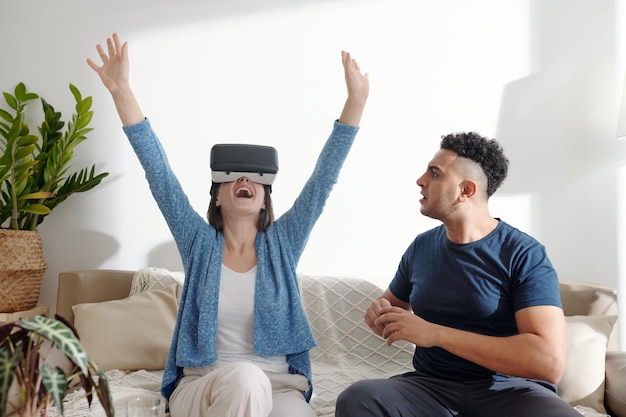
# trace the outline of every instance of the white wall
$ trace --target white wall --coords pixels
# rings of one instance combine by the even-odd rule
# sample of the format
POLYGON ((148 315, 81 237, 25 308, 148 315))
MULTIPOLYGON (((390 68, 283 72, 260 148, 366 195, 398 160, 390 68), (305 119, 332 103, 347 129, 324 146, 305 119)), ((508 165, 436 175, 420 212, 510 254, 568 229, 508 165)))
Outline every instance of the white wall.
POLYGON ((509 179, 492 202, 492 213, 543 241, 563 281, 582 280, 618 287, 618 212, 618 169, 626 163, 625 143, 614 140, 623 70, 620 0, 350 0, 250 1, 150 0, 91 2, 80 0, 1 0, 0 5, 0 90, 9 91, 21 80, 69 116, 71 109, 70 81, 94 99, 94 131, 91 139, 77 149, 77 167, 94 163, 111 174, 98 189, 69 199, 40 226, 49 268, 43 283, 42 302, 54 306, 58 272, 84 268, 135 269, 145 265, 181 268, 167 228, 149 194, 143 175, 123 134, 110 98, 84 60, 97 57, 95 47, 115 30, 130 42, 132 80, 139 98, 163 142, 171 162, 198 212, 205 213, 208 202, 210 146, 217 142, 247 142, 269 144, 278 148, 281 168, 273 194, 277 215, 286 209, 305 180, 345 98, 339 50, 349 49, 371 77, 371 94, 359 136, 325 212, 314 231, 300 266, 301 272, 365 277, 383 286, 394 273, 399 257, 416 234, 437 224, 419 214, 417 179, 437 148, 440 135, 469 129, 500 139, 512 162, 509 179))

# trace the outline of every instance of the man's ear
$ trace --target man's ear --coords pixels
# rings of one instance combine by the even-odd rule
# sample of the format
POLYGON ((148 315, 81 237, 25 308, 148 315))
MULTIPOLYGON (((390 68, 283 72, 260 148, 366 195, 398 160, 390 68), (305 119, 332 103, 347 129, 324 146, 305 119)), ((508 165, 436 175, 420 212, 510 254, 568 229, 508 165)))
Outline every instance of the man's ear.
POLYGON ((460 188, 461 192, 459 198, 463 201, 474 196, 477 192, 478 187, 476 182, 472 180, 466 180, 461 183, 460 188))

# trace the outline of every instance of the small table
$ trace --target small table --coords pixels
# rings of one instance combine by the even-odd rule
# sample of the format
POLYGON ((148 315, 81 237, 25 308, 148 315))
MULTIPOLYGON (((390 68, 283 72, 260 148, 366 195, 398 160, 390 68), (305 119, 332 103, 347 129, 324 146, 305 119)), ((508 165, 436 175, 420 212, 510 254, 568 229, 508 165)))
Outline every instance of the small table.
POLYGON ((42 305, 43 306, 38 306, 28 310, 21 311, 10 313, 0 313, 0 324, 4 324, 17 321, 24 317, 28 318, 32 318, 38 315, 49 315, 49 307, 42 305))

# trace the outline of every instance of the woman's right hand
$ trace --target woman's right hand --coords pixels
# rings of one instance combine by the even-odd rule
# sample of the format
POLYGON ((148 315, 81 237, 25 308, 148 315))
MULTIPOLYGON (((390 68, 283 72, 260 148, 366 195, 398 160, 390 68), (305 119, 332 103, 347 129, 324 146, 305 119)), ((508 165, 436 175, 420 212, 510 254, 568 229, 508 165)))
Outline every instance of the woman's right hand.
POLYGON ((96 48, 99 55, 102 60, 102 66, 97 65, 92 59, 87 59, 88 64, 99 76, 105 86, 111 94, 123 125, 127 126, 142 122, 145 118, 135 98, 129 83, 129 70, 128 47, 127 42, 122 43, 117 33, 113 33, 112 38, 107 38, 107 52, 99 43, 96 48))
POLYGON ((352 57, 350 53, 346 51, 342 51, 342 62, 344 69, 344 73, 348 94, 343 110, 339 118, 339 122, 347 125, 358 126, 360 122, 362 115, 369 93, 369 78, 367 73, 362 73, 358 62, 352 57))
POLYGON ((100 67, 92 59, 88 58, 87 61, 88 65, 98 74, 106 88, 113 94, 119 89, 121 85, 128 85, 129 79, 129 70, 128 47, 127 41, 122 44, 117 33, 113 33, 112 38, 107 38, 107 44, 108 54, 99 43, 96 47, 97 51, 103 63, 100 67))

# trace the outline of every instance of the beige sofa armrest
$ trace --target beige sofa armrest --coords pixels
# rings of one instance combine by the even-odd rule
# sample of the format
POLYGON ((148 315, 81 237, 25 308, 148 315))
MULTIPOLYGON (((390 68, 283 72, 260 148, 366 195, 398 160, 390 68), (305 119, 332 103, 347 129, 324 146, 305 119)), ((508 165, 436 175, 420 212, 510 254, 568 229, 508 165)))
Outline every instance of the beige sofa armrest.
POLYGON ((608 351, 606 357, 606 372, 605 395, 605 405, 613 417, 626 417, 626 352, 608 351))
POLYGON ((77 271, 60 272, 59 276, 59 281, 57 298, 56 313, 66 319, 73 324, 74 320, 74 315, 72 310, 72 306, 83 303, 90 303, 121 299, 128 297, 131 287, 133 277, 136 271, 112 270, 81 270, 77 271))

